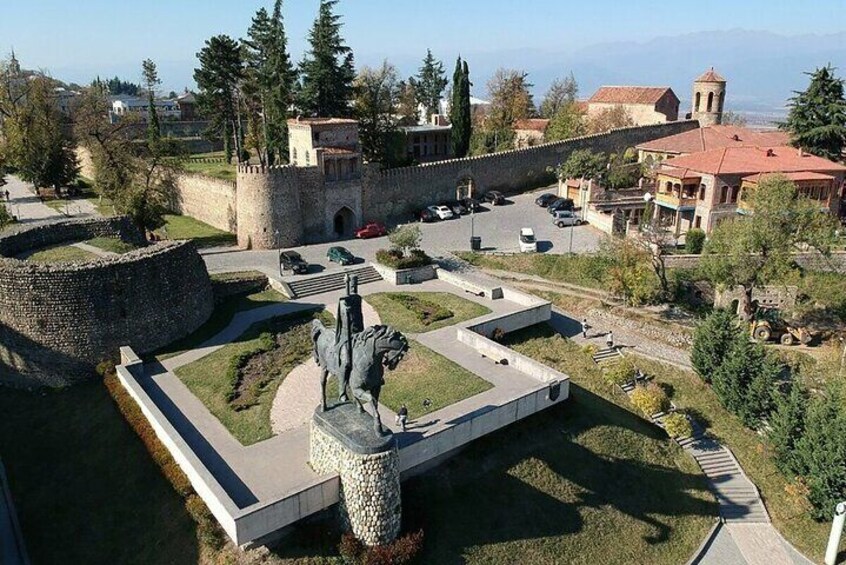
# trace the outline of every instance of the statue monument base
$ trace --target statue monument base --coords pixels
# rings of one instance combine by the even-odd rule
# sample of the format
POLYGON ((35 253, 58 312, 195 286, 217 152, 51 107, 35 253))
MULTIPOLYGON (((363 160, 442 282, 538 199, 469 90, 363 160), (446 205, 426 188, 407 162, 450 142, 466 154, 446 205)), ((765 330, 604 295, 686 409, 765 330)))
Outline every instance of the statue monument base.
POLYGON ((399 533, 401 525, 401 503, 399 457, 395 438, 390 431, 380 436, 373 428, 373 418, 368 414, 359 412, 358 407, 352 403, 336 405, 324 413, 320 408, 316 410, 312 421, 310 439, 310 464, 319 474, 339 473, 341 482, 340 493, 340 514, 345 526, 349 528, 357 538, 367 545, 383 545, 394 541, 399 533))

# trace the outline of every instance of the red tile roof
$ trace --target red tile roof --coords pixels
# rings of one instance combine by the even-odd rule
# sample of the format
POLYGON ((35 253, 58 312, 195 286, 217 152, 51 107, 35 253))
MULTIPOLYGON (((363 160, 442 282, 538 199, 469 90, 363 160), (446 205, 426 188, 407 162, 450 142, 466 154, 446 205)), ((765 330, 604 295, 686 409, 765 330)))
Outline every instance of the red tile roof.
MULTIPOLYGON (((809 181, 822 180, 831 181, 835 179, 833 176, 825 174, 806 171, 801 172, 775 173, 786 177, 787 178, 792 181, 809 181)), ((758 183, 762 177, 766 177, 770 175, 766 173, 760 173, 741 178, 744 181, 758 183)))
POLYGON ((712 66, 710 69, 698 77, 695 82, 710 82, 725 83, 726 81, 722 76, 715 72, 714 68, 712 66))
POLYGON ((680 180, 701 180, 701 174, 698 174, 690 169, 686 168, 677 168, 668 166, 658 171, 659 174, 680 180))
POLYGON ((775 130, 771 131, 757 131, 742 127, 730 125, 720 125, 699 128, 678 134, 658 139, 638 145, 637 149, 641 150, 677 154, 686 154, 733 146, 784 146, 790 142, 790 136, 785 132, 775 130))
POLYGON ((517 120, 515 123, 514 129, 518 131, 535 131, 544 133, 550 121, 549 119, 539 119, 527 119, 517 120))
POLYGON ((616 86, 604 86, 599 88, 587 102, 592 103, 615 104, 631 104, 654 105, 668 92, 678 100, 678 99, 669 87, 616 86))
POLYGON ((741 174, 746 175, 758 173, 791 172, 846 172, 846 166, 816 156, 800 152, 797 148, 786 146, 772 147, 728 147, 681 156, 666 161, 666 165, 673 168, 686 168, 706 174, 741 174))

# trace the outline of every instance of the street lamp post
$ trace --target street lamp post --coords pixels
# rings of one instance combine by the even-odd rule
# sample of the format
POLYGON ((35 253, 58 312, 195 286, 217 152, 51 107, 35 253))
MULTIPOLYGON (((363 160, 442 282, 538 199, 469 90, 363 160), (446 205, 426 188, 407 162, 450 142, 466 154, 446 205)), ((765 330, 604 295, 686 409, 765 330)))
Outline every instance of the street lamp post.
POLYGON ((846 522, 846 502, 841 502, 836 507, 833 521, 824 561, 826 565, 836 565, 841 536, 846 522))

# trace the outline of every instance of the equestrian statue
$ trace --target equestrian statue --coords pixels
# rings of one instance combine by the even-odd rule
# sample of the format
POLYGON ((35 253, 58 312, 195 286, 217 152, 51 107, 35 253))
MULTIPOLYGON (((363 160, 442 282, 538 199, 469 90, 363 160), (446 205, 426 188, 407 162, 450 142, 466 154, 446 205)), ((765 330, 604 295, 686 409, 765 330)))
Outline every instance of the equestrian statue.
POLYGON ((373 412, 374 428, 380 435, 384 433, 378 409, 379 394, 384 383, 384 369, 394 370, 409 348, 407 340, 403 334, 389 326, 380 325, 364 328, 361 304, 361 298, 357 293, 357 278, 347 275, 347 294, 339 301, 334 332, 324 326, 320 320, 314 320, 311 331, 314 358, 321 369, 321 406, 323 411, 327 411, 326 386, 329 375, 334 375, 339 386, 339 403, 348 402, 347 388, 349 388, 360 412, 364 412, 364 403, 370 403, 373 412))

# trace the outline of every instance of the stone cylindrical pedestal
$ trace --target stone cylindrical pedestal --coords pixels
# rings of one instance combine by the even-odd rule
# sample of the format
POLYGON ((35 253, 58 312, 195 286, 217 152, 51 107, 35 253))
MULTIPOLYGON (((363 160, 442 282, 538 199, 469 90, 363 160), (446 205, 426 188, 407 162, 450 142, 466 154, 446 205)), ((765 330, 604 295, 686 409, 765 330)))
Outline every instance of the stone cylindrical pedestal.
POLYGON ((339 473, 341 482, 340 493, 340 511, 342 520, 357 538, 367 545, 384 545, 394 541, 400 532, 401 514, 400 477, 398 450, 393 435, 378 436, 372 429, 372 418, 367 414, 361 414, 351 405, 342 405, 325 412, 317 411, 311 427, 310 462, 315 471, 321 474, 339 473))

